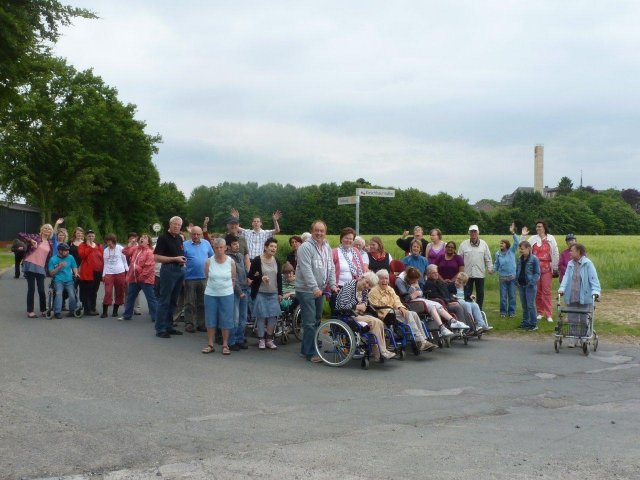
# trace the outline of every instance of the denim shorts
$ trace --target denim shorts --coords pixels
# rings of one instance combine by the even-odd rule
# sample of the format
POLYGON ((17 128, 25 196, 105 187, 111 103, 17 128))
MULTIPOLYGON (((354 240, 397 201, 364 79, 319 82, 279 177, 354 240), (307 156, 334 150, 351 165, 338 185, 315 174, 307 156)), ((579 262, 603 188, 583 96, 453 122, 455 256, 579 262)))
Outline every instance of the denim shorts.
POLYGON ((206 328, 211 328, 230 329, 234 328, 234 294, 230 294, 230 295, 218 297, 214 296, 204 295, 205 322, 206 328))

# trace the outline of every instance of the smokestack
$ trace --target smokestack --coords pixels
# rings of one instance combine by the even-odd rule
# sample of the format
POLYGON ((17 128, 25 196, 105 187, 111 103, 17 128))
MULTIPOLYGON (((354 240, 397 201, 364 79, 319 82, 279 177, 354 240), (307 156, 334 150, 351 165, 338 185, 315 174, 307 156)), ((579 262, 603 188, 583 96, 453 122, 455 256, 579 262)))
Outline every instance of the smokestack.
POLYGON ((534 147, 534 191, 538 192, 543 195, 544 189, 544 145, 539 144, 534 147))

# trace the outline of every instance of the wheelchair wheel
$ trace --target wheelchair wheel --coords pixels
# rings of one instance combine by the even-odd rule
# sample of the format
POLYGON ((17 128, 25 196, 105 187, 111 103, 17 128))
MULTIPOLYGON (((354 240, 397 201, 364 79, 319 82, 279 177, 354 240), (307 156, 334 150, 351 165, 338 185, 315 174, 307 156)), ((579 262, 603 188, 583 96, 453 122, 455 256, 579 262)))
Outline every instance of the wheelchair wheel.
POLYGON ((361 363, 361 368, 365 370, 368 370, 369 368, 370 362, 369 360, 366 356, 362 358, 361 363))
POLYGON ((463 336, 463 341, 464 345, 467 345, 468 343, 468 336, 466 335, 463 336))
POLYGON ((598 342, 598 337, 599 336, 595 335, 595 331, 594 333, 594 341, 592 346, 593 352, 595 352, 597 351, 599 340, 598 342))
POLYGON ((295 337, 298 341, 302 341, 302 336, 301 315, 301 311, 300 306, 297 306, 294 311, 292 315, 292 327, 293 333, 295 337))
POLYGON ((315 336, 315 346, 316 352, 324 362, 331 366, 338 367, 344 365, 349 362, 354 355, 357 347, 355 337, 352 330, 343 321, 332 319, 321 324, 316 331, 315 336))
POLYGON ((405 350, 403 349, 405 348, 400 348, 398 353, 397 351, 397 353, 399 360, 405 360, 407 355, 405 350))
POLYGON ((560 349, 559 348, 559 344, 558 340, 555 340, 554 343, 554 348, 556 353, 559 353, 560 349))
POLYGON ((74 316, 77 318, 81 318, 83 315, 84 311, 82 307, 78 308, 74 311, 74 316))
POLYGON ((582 345, 583 354, 586 356, 590 355, 589 354, 589 346, 587 342, 584 342, 582 345))

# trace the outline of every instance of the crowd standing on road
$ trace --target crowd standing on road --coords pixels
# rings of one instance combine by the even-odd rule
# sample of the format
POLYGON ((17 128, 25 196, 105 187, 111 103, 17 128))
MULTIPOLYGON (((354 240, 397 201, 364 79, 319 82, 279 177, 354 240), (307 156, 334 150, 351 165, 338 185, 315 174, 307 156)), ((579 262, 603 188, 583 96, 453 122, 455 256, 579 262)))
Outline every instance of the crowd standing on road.
POLYGON ((469 236, 458 249, 455 242, 443 240, 440 229, 430 229, 428 242, 421 227, 416 225, 410 238, 406 229, 396 243, 407 255, 395 262, 380 237, 374 236, 367 242, 348 226, 340 231, 340 244, 332 250, 326 239, 327 225, 322 219, 312 222, 309 232, 289 237, 291 249, 283 266, 277 258, 280 211, 272 213, 273 229, 263 230, 260 216, 252 217, 252 229, 241 228, 238 210, 232 208, 225 237, 208 233, 208 216, 201 226, 191 225, 182 233, 183 220, 178 216, 170 218, 168 229, 159 236, 154 247, 151 235, 130 233, 124 249, 113 234, 105 235, 104 245, 97 243, 94 231, 75 227, 71 241, 61 219, 42 226, 38 234, 20 233, 10 248, 15 256, 15 278, 27 278, 27 317, 34 318, 47 312, 45 278, 52 277, 53 318, 61 318, 63 309, 71 316, 80 304, 84 315, 95 316, 99 283, 105 284, 101 318, 106 318, 112 305, 112 316, 128 322, 139 312, 137 301, 140 290, 144 293, 157 338, 167 339, 183 333, 175 321, 183 317, 186 333, 207 332, 207 343, 201 353, 214 353, 216 337, 219 333, 223 356, 248 348, 245 329, 249 320, 253 320, 259 350, 277 350, 275 331, 279 319, 286 309, 299 308, 301 323, 301 357, 319 363, 313 339, 322 318, 325 299, 329 299, 333 312, 349 313, 371 331, 377 340, 372 352, 374 358, 391 358, 396 354, 388 349, 383 329, 390 315, 411 327, 419 350, 436 349, 416 312, 424 312, 433 320, 441 338, 453 337, 452 329, 478 335, 491 329, 483 311, 485 275, 495 273, 499 276, 500 317, 515 317, 517 291, 523 312, 520 328, 535 332, 542 317, 552 321, 551 300, 552 277, 560 275, 560 293, 571 307, 584 307, 601 293, 595 266, 586 256, 586 250, 570 232, 566 237, 567 248, 559 255, 557 243, 543 219, 535 223, 536 234, 528 238, 528 228, 524 226, 518 239, 515 224, 510 225, 511 238, 502 239, 494 261, 477 225, 469 226, 469 236), (35 309, 34 296, 38 291, 39 311, 35 309), (125 311, 118 317, 121 305, 125 311))

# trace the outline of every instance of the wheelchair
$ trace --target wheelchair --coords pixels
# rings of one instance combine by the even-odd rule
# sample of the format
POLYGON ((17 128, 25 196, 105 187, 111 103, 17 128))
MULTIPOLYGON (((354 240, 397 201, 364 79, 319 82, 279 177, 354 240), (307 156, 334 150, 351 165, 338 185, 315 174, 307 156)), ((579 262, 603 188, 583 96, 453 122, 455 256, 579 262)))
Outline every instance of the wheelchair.
MULTIPOLYGON (((316 353, 327 365, 334 367, 340 367, 355 359, 360 359, 361 367, 366 370, 370 365, 372 352, 375 345, 379 348, 378 338, 369 330, 370 326, 354 319, 355 313, 340 312, 330 319, 321 323, 316 330, 314 341, 316 353)), ((385 338, 387 342, 387 350, 395 352, 398 359, 403 360, 406 356, 405 350, 406 340, 397 337, 387 326, 385 332, 385 338)), ((387 361, 382 355, 378 363, 383 363, 387 361)))
MULTIPOLYGON (((54 314, 54 305, 56 294, 54 286, 54 281, 52 280, 50 281, 48 290, 47 295, 47 309, 45 313, 45 318, 49 319, 53 318, 54 314)), ((74 293, 76 297, 76 308, 73 313, 76 318, 80 318, 84 315, 84 310, 77 293, 77 285, 74 285, 74 293)))
POLYGON ((281 316, 278 318, 274 332, 274 337, 279 340, 281 344, 286 344, 289 342, 289 338, 291 334, 300 342, 302 338, 301 309, 295 302, 287 306, 283 306, 281 316))

